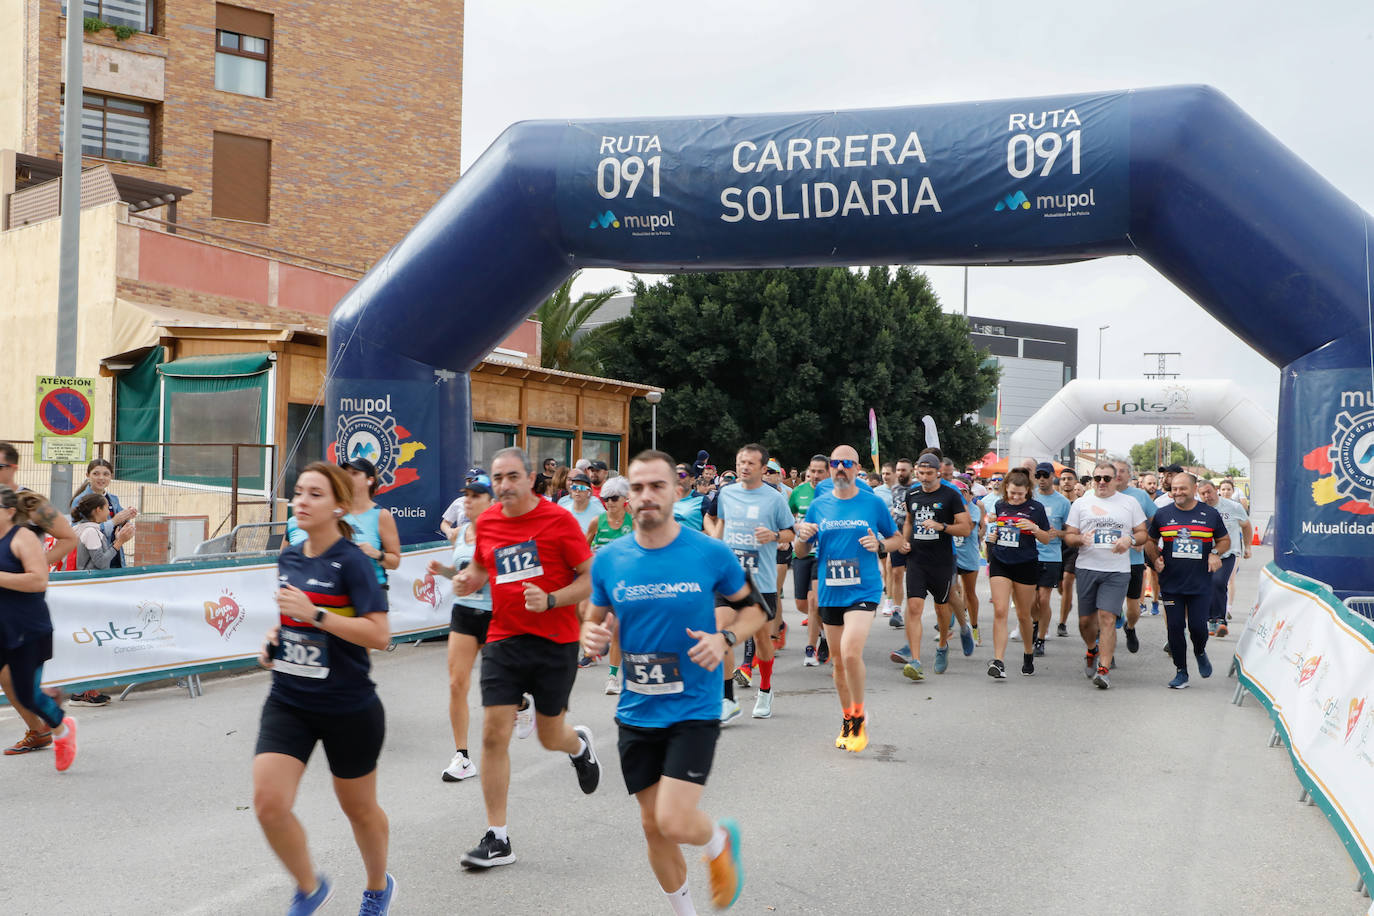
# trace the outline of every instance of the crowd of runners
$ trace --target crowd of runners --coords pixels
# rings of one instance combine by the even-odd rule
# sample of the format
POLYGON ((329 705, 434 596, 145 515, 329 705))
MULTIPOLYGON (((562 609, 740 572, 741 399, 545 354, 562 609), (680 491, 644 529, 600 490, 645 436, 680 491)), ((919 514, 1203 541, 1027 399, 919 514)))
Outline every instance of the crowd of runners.
MULTIPOLYGON (((602 768, 592 728, 567 720, 577 672, 607 661, 606 694, 616 695, 617 753, 626 790, 637 799, 649 863, 673 914, 695 913, 682 846, 698 847, 708 867, 711 903, 728 908, 744 889, 740 826, 730 818, 713 819, 700 806, 721 729, 744 716, 737 690, 755 689, 752 719, 773 717, 775 664, 789 637, 780 597, 790 574, 798 623, 806 628, 801 667, 829 666, 841 712, 834 747, 858 755, 870 745, 864 649, 877 620, 906 633, 890 656, 906 679, 922 682, 925 601, 935 605, 934 676, 949 670, 952 642, 968 658, 984 645, 977 584, 986 567, 993 615, 987 676, 1006 681, 1008 646, 1021 643, 1020 675, 1033 676, 1051 634, 1065 638, 1075 602, 1085 678, 1108 690, 1120 630, 1129 653, 1139 651, 1138 619, 1164 612, 1176 689, 1189 686, 1189 647, 1199 676, 1212 675, 1207 640, 1226 636, 1235 557, 1250 554, 1251 524, 1230 480, 1215 485, 1175 466, 1136 477, 1127 462, 1099 462, 1085 478, 1048 460, 983 477, 963 473, 934 447, 866 474, 855 449, 843 444, 788 472, 762 444, 740 446, 732 467, 718 474, 704 451, 687 464, 655 450, 635 455, 622 478, 590 463, 571 469, 534 465, 522 449, 508 447, 468 474, 463 494, 443 515, 453 557, 430 563, 430 573, 452 578, 454 601, 448 647, 453 757, 440 774, 446 782, 480 779, 487 825, 461 865, 479 871, 516 862, 508 809, 511 740, 535 736, 546 750, 566 755, 581 793, 597 792, 602 768), (479 656, 482 719, 476 753, 470 752, 468 692, 479 656)), ((314 865, 293 800, 315 746, 322 743, 340 807, 353 828, 366 875, 361 916, 386 915, 398 891, 387 865, 389 826, 375 789, 386 716, 370 676, 369 651, 389 645, 387 574, 400 560, 393 519, 371 501, 377 474, 367 462, 311 463, 296 483, 291 537, 278 562, 278 623, 265 637, 260 662, 273 671, 253 761, 254 807, 264 836, 297 886, 289 914, 314 914, 332 897, 333 885, 314 865)), ((43 600, 49 565, 78 542, 70 524, 38 495, 13 489, 15 449, 0 444, 0 684, 30 729, 10 755, 54 745, 59 771, 76 756, 76 724, 39 685, 53 630, 43 600)))

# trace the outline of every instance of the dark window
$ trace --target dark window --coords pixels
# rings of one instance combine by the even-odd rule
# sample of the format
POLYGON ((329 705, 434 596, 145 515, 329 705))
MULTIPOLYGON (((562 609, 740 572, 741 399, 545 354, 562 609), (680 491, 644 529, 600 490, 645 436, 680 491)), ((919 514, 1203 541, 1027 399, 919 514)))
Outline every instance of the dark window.
POLYGON ((213 133, 212 196, 212 217, 262 223, 269 222, 271 154, 271 141, 263 139, 218 132, 213 133))
MULTIPOLYGON (((156 104, 148 103, 84 92, 82 110, 82 155, 134 163, 153 164, 156 160, 153 140, 156 104)), ((59 143, 65 147, 65 99, 59 143)))
POLYGON ((246 95, 267 98, 271 93, 271 53, 273 17, 268 14, 217 3, 215 62, 215 89, 246 95))
POLYGON ((310 463, 321 459, 325 452, 324 427, 324 408, 298 403, 289 403, 287 407, 287 442, 296 448, 289 464, 283 468, 282 486, 277 495, 289 500, 293 497, 295 483, 299 475, 310 463))
MULTIPOLYGON (((147 32, 154 32, 155 13, 153 0, 83 0, 83 12, 85 17, 98 19, 112 26, 125 26, 147 32)), ((63 2, 62 7, 63 16, 66 14, 67 3, 63 2)))

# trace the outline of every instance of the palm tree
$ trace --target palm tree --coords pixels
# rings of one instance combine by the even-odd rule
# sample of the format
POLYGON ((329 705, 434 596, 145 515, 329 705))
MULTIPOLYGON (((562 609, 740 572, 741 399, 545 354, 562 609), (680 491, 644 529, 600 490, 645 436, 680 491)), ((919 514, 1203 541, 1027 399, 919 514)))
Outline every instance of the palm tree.
POLYGON ((601 372, 601 361, 597 352, 597 346, 600 330, 582 331, 582 325, 612 297, 620 291, 616 286, 592 293, 583 293, 574 301, 571 296, 572 287, 580 275, 580 270, 571 276, 547 299, 536 310, 533 317, 541 322, 541 363, 543 367, 592 375, 601 372))

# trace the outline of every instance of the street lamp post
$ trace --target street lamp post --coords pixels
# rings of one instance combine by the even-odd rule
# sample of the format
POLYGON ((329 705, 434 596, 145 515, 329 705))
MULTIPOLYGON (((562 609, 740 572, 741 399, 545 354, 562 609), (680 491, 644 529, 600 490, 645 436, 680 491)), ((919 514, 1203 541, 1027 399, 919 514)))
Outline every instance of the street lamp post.
MULTIPOLYGON (((1097 367, 1097 377, 1100 381, 1102 377, 1102 353, 1103 331, 1110 328, 1110 324, 1098 327, 1099 335, 1099 341, 1097 367)), ((1096 456, 1095 461, 1102 461, 1100 438, 1100 421, 1096 426, 1096 456)))
POLYGON ((657 405, 662 401, 662 392, 655 391, 651 391, 646 394, 646 400, 651 404, 651 449, 657 450, 656 439, 656 419, 657 405))

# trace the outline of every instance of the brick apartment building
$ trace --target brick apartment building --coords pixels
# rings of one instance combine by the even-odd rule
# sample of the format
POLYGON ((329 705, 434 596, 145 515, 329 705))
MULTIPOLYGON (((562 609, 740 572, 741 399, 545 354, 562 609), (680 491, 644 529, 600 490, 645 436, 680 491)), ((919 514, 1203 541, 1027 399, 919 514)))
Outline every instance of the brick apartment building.
MULTIPOLYGON (((458 178, 464 3, 411 0, 385 8, 346 0, 247 0, 241 3, 172 3, 165 0, 84 0, 85 17, 117 27, 85 32, 82 146, 86 165, 108 164, 116 176, 180 188, 175 217, 181 225, 363 271, 390 248, 458 178)), ((20 17, 0 25, 0 147, 48 160, 61 158, 66 4, 60 0, 10 0, 20 17)), ((143 211, 145 216, 169 219, 166 207, 143 211)))

